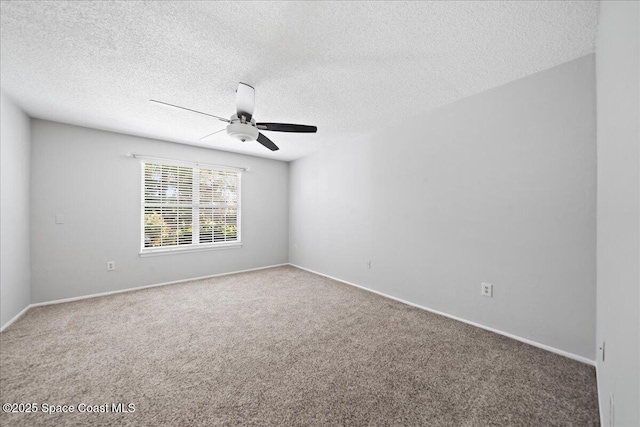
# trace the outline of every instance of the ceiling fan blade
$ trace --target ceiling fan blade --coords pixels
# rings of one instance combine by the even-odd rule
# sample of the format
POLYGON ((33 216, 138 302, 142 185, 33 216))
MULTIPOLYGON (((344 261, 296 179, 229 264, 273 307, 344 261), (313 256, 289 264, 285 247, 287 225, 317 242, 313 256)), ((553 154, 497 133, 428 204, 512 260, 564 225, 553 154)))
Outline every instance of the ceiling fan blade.
POLYGON ((230 123, 232 122, 228 119, 224 118, 210 114, 191 109, 164 102, 151 99, 150 102, 152 102, 172 107, 192 112, 207 116, 212 117, 225 122, 230 123))
POLYGON ((261 133, 259 133, 258 136, 257 141, 264 146, 272 151, 276 151, 280 149, 268 138, 261 133))
POLYGON ((237 89, 236 98, 236 107, 238 119, 243 117, 244 115, 247 121, 251 121, 253 115, 255 104, 255 91, 253 87, 241 82, 240 82, 237 89))
POLYGON ((290 132, 307 133, 313 133, 317 132, 317 127, 315 126, 300 125, 296 124, 272 123, 257 123, 256 125, 258 129, 268 131, 290 132))
POLYGON ((209 134, 199 139, 201 141, 213 135, 223 131, 226 130, 226 127, 224 128, 209 134))

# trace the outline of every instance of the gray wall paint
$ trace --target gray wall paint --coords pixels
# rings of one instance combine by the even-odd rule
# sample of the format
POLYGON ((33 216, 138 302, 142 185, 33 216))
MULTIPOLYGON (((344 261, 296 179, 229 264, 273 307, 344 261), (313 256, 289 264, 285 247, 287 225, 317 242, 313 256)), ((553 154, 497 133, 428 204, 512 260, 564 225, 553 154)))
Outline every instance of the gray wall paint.
POLYGON ((32 303, 79 296, 284 263, 288 262, 288 163, 125 135, 39 120, 32 120, 32 222, 32 303), (226 249, 139 258, 140 242, 140 161, 125 156, 128 151, 161 157, 251 168, 242 175, 242 249, 226 249), (106 272, 106 261, 115 260, 116 271, 106 272), (55 225, 55 214, 64 214, 65 224, 55 225))
POLYGON ((640 224, 639 198, 640 186, 640 87, 639 83, 640 75, 640 4, 635 2, 602 1, 601 5, 597 46, 597 85, 598 141, 597 160, 598 171, 597 284, 597 343, 606 342, 606 358, 604 362, 598 353, 598 371, 603 425, 610 425, 609 395, 613 393, 615 404, 615 426, 636 426, 640 425, 639 314, 640 258, 639 242, 640 224))
POLYGON ((4 92, 0 92, 1 135, 0 144, 1 173, 0 182, 1 206, 0 218, 1 228, 0 269, 0 323, 2 327, 30 304, 30 259, 29 236, 30 232, 29 217, 30 213, 29 198, 30 176, 30 126, 29 119, 8 97, 4 92))
POLYGON ((348 144, 326 148, 313 155, 293 162, 290 168, 290 262, 329 275, 474 322, 595 360, 595 218, 596 152, 594 55, 589 55, 557 67, 465 99, 348 144), (494 298, 480 296, 480 282, 494 283, 494 298), (368 270, 366 260, 373 262, 368 270))

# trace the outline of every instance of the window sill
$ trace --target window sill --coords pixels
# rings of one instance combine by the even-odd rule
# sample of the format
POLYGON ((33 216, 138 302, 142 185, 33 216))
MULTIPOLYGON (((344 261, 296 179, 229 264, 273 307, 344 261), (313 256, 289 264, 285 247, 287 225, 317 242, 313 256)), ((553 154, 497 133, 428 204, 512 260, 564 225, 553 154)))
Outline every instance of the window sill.
POLYGON ((161 248, 141 251, 139 254, 140 257, 145 257, 167 255, 183 253, 200 252, 205 251, 227 249, 235 249, 243 247, 241 242, 232 242, 234 243, 218 244, 205 246, 205 245, 194 247, 181 247, 161 248))

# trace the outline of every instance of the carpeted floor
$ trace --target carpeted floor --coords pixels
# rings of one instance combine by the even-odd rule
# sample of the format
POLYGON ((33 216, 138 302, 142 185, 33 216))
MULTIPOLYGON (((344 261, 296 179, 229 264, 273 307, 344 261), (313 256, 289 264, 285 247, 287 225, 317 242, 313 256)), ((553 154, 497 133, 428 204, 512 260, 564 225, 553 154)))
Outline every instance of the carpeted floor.
POLYGON ((463 323, 439 316, 289 266, 270 269, 32 309, 0 335, 0 402, 35 402, 40 412, 28 414, 0 413, 0 424, 34 426, 104 425, 181 426, 248 425, 417 425, 442 426, 527 425, 535 426, 560 425, 590 426, 599 425, 594 368, 578 362, 463 323), (77 413, 80 403, 112 410, 111 403, 135 404, 135 412, 77 413), (75 412, 48 415, 41 412, 42 404, 73 405, 75 412))

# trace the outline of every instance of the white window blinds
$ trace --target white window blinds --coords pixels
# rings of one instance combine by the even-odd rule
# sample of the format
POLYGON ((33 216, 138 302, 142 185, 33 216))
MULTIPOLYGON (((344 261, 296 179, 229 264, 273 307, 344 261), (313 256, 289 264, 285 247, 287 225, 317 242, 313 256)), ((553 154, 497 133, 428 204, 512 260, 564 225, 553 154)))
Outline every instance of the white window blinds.
POLYGON ((218 170, 201 167, 193 167, 152 163, 142 163, 143 196, 142 201, 142 252, 149 252, 192 248, 201 248, 232 245, 240 243, 240 172, 218 170))

